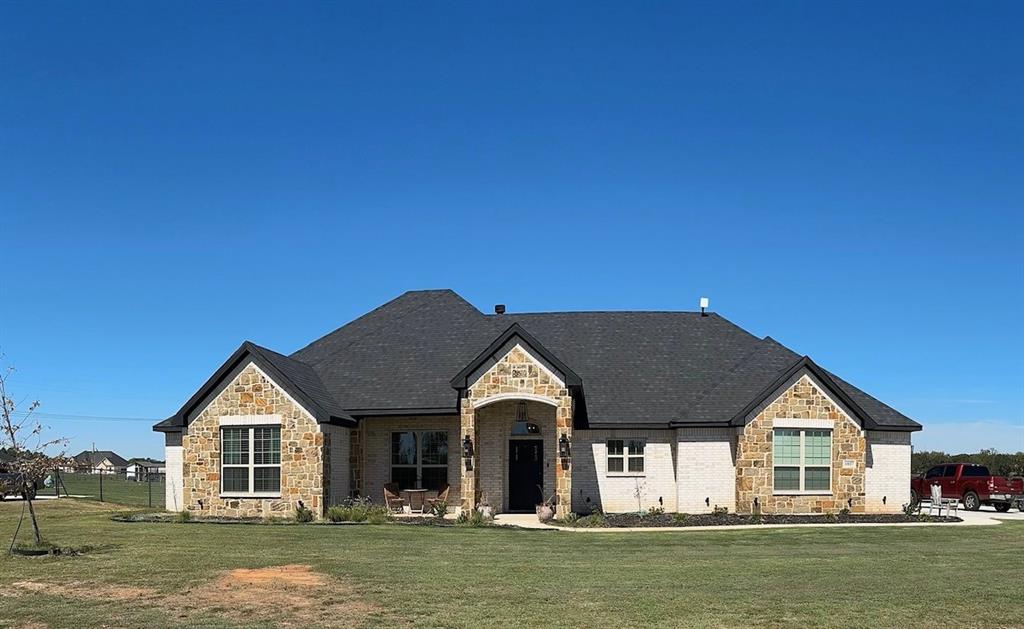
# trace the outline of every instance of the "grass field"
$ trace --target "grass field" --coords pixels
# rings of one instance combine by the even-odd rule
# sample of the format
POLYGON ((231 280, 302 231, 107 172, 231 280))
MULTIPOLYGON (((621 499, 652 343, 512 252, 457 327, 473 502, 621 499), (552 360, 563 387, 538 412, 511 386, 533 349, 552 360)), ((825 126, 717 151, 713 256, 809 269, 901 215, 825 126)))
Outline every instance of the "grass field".
MULTIPOLYGON (((163 509, 165 497, 165 485, 162 480, 150 483, 131 480, 115 475, 107 475, 76 473, 63 473, 59 476, 64 485, 60 488, 62 496, 66 488, 68 494, 100 500, 100 485, 102 481, 102 496, 104 501, 121 504, 148 508, 152 499, 152 508, 163 509)), ((53 495, 56 488, 43 488, 38 491, 43 495, 53 495)))
MULTIPOLYGON (((0 559, 0 627, 278 626, 571 627, 857 626, 924 627, 940 625, 990 627, 1024 625, 1020 588, 1024 564, 1024 522, 985 527, 837 528, 661 533, 590 534, 499 529, 433 528, 390 525, 375 526, 154 524, 112 522, 110 505, 80 500, 37 502, 45 538, 63 545, 101 545, 82 557, 0 559), (294 566, 276 571, 243 571, 281 566, 294 566)), ((22 505, 13 502, 0 504, 0 535, 9 540, 22 505)))

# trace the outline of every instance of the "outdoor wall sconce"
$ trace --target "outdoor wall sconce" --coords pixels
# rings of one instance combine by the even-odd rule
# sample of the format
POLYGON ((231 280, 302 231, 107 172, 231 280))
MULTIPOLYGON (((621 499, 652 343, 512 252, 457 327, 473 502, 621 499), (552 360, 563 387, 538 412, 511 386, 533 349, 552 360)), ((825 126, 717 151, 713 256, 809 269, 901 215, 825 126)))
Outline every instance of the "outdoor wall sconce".
POLYGON ((472 460, 474 452, 473 442, 469 434, 466 434, 463 441, 462 447, 463 453, 463 457, 465 461, 466 470, 472 470, 472 460))
POLYGON ((571 454, 570 449, 570 443, 567 436, 564 432, 560 437, 558 443, 559 454, 560 458, 564 461, 569 459, 571 454))
POLYGON ((852 498, 849 498, 847 501, 848 507, 852 509, 852 498))
POLYGON ((710 507, 710 497, 706 497, 705 500, 706 505, 709 507, 710 507))
POLYGON ((887 496, 883 496, 882 503, 883 501, 883 505, 885 505, 887 501, 887 496))

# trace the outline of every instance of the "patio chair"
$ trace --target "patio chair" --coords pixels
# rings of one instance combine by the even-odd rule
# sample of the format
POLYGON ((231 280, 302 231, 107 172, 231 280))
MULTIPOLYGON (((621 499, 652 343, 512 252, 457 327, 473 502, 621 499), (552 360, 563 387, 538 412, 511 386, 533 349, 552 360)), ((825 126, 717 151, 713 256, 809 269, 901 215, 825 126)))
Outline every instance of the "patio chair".
POLYGON ((449 498, 450 486, 445 485, 435 498, 427 498, 426 502, 430 511, 432 511, 437 503, 443 502, 447 503, 449 498))
POLYGON ((383 490, 385 503, 386 507, 391 511, 398 513, 402 513, 405 502, 398 494, 399 489, 397 485, 393 483, 390 483, 385 485, 383 490))
POLYGON ((933 484, 931 487, 931 503, 929 509, 929 515, 931 515, 933 509, 938 509, 938 515, 942 517, 942 510, 945 506, 948 518, 951 512, 954 514, 958 513, 959 500, 956 498, 943 498, 940 484, 933 484))

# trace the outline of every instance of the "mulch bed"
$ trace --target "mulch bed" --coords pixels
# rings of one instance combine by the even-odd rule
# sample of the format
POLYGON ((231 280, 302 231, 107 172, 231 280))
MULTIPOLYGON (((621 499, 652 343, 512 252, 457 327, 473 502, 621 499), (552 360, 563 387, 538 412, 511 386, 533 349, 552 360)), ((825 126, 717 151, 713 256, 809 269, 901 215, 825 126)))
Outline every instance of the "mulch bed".
MULTIPOLYGON (((604 528, 663 527, 721 526, 761 524, 839 524, 862 523, 884 523, 889 524, 931 522, 949 523, 963 521, 957 517, 943 517, 923 515, 885 514, 785 515, 780 514, 755 516, 735 514, 697 514, 681 517, 675 514, 606 514, 604 528)), ((582 524, 555 523, 566 526, 586 526, 586 521, 582 524)))

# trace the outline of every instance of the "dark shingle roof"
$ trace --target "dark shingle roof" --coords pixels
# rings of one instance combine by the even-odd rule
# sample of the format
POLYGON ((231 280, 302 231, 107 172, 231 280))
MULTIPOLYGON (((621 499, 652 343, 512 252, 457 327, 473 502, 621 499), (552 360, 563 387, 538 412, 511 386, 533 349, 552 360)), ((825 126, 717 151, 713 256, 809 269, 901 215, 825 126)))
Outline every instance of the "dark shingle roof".
MULTIPOLYGON (((263 356, 319 404, 357 416, 400 411, 455 412, 458 398, 451 381, 514 323, 580 378, 585 395, 587 414, 590 426, 724 424, 803 358, 769 338, 759 339, 717 315, 685 312, 581 312, 485 315, 451 290, 410 291, 286 357, 260 347, 263 356)), ((821 371, 822 376, 840 389, 878 428, 919 429, 920 425, 844 381, 821 371)))
POLYGON ((114 465, 119 467, 126 466, 128 462, 123 458, 112 451, 102 451, 104 450, 90 451, 86 450, 72 457, 81 464, 95 467, 107 459, 114 465))

